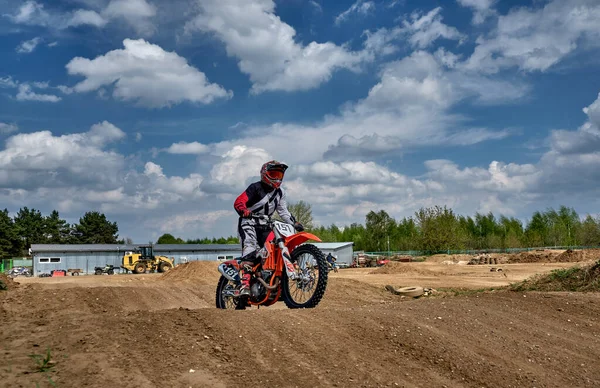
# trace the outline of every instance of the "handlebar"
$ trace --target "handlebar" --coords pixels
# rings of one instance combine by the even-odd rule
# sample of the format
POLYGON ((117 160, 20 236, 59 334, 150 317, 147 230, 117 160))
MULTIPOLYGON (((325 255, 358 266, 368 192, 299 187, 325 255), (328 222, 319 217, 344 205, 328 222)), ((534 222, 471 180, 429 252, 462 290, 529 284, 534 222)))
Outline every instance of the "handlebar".
POLYGON ((259 215, 251 214, 250 216, 246 217, 241 217, 243 218, 250 219, 254 219, 259 221, 263 221, 267 223, 268 224, 272 222, 273 221, 271 217, 266 215, 259 215))

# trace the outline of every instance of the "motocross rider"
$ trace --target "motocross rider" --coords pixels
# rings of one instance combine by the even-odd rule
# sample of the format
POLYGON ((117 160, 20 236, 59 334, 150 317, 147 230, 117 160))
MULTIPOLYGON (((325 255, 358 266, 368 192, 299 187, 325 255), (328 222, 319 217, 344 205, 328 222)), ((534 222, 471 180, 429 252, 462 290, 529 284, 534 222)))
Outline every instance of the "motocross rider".
POLYGON ((274 160, 264 163, 259 173, 262 180, 250 184, 244 192, 238 196, 234 203, 234 208, 240 217, 238 223, 238 232, 242 246, 242 255, 240 269, 241 284, 239 290, 239 296, 250 296, 250 280, 251 276, 248 270, 258 262, 257 251, 263 246, 270 231, 266 225, 260 225, 256 219, 249 217, 253 215, 264 215, 271 216, 276 210, 284 222, 294 226, 297 231, 304 230, 303 226, 294 218, 287 208, 285 191, 280 187, 285 173, 288 167, 286 164, 274 160))

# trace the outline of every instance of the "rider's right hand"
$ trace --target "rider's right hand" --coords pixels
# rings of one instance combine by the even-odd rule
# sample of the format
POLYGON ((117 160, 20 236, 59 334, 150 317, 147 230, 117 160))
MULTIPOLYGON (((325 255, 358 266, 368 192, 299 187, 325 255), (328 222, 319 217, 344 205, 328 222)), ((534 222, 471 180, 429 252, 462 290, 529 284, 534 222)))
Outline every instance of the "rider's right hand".
POLYGON ((251 216, 249 215, 253 215, 252 214, 251 210, 247 209, 246 208, 243 212, 242 217, 246 218, 251 216))

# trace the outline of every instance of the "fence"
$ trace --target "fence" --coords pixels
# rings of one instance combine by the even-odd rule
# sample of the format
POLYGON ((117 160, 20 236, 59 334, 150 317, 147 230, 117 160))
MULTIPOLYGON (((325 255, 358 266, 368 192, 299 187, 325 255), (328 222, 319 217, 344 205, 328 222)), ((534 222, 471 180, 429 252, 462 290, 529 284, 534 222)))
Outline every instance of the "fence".
POLYGON ((393 251, 371 252, 365 252, 366 255, 373 256, 430 256, 436 254, 446 254, 450 255, 459 254, 467 254, 472 255, 486 253, 515 253, 540 250, 565 250, 570 249, 574 250, 593 249, 600 249, 600 246, 553 246, 549 247, 541 247, 519 248, 509 248, 487 249, 457 250, 424 251, 411 250, 409 251, 393 251))

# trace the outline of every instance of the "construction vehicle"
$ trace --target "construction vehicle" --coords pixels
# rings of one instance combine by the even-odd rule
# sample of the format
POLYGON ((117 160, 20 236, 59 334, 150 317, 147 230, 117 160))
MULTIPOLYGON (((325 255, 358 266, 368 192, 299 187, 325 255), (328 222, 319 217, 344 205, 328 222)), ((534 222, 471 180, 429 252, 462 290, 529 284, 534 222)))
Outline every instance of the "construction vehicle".
POLYGON ((154 272, 166 272, 174 267, 174 259, 163 256, 155 256, 154 254, 152 245, 146 245, 142 246, 138 246, 134 251, 126 251, 123 257, 122 268, 135 274, 142 274, 147 271, 154 272))

